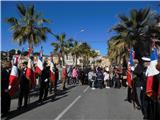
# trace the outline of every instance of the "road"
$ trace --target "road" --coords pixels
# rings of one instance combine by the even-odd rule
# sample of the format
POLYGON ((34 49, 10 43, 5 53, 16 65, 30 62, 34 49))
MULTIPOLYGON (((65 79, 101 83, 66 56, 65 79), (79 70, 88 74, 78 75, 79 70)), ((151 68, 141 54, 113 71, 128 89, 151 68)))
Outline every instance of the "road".
POLYGON ((98 89, 92 90, 90 87, 86 86, 69 86, 67 90, 65 92, 59 91, 59 93, 57 97, 53 100, 49 99, 53 96, 49 95, 48 101, 47 99, 43 104, 41 104, 37 102, 38 98, 38 96, 32 96, 30 99, 30 104, 28 108, 20 111, 16 110, 17 104, 17 100, 12 100, 11 108, 11 112, 10 113, 6 118, 1 118, 3 119, 24 120, 77 120, 142 120, 142 115, 140 111, 135 109, 134 109, 132 104, 125 101, 124 100, 126 96, 126 88, 117 89, 113 88, 107 89, 106 88, 102 89, 98 89))

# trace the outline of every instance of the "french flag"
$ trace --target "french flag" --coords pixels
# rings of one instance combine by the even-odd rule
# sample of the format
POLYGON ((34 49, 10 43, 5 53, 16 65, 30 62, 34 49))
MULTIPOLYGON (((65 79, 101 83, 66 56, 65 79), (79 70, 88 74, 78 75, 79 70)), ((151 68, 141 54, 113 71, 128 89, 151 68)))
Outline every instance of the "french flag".
POLYGON ((14 55, 12 59, 12 67, 14 64, 18 65, 19 57, 18 55, 14 55))
POLYGON ((30 87, 32 88, 36 85, 35 72, 33 70, 33 65, 34 63, 32 59, 31 61, 31 57, 30 59, 33 49, 31 47, 28 52, 28 56, 27 54, 28 58, 28 62, 26 72, 26 77, 30 82, 30 87))
POLYGON ((40 52, 38 59, 36 70, 36 74, 41 74, 41 73, 43 69, 43 61, 42 63, 43 57, 43 55, 42 46, 40 52))
POLYGON ((54 63, 52 58, 51 57, 50 70, 50 79, 53 84, 55 81, 55 73, 53 69, 54 69, 54 63))
POLYGON ((133 49, 132 47, 129 51, 129 59, 128 64, 127 77, 128 86, 131 88, 132 86, 132 72, 131 71, 134 66, 134 64, 133 60, 135 56, 135 51, 134 53, 133 49))
POLYGON ((153 94, 152 85, 153 87, 153 76, 157 75, 158 73, 159 75, 159 72, 156 68, 156 66, 158 62, 158 52, 155 46, 152 50, 150 58, 151 60, 150 64, 147 69, 146 72, 147 79, 146 88, 146 92, 149 97, 151 97, 153 94))
POLYGON ((18 70, 17 66, 13 65, 11 71, 9 79, 9 84, 11 87, 11 89, 9 91, 10 96, 14 96, 15 92, 18 87, 19 82, 18 79, 18 70))

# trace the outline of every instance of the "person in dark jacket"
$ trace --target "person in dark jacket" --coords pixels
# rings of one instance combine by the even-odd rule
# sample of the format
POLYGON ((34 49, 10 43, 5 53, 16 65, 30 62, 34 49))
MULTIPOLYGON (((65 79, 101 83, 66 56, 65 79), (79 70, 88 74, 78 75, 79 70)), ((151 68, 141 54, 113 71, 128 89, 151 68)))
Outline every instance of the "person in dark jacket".
POLYGON ((1 111, 2 117, 6 115, 7 115, 8 111, 9 113, 10 107, 11 99, 9 95, 9 89, 8 91, 9 83, 9 71, 7 71, 7 66, 3 65, 2 64, 1 75, 1 91, 2 89, 1 94, 1 111))
POLYGON ((144 67, 142 62, 138 62, 137 60, 137 66, 136 64, 135 68, 133 72, 133 75, 135 75, 135 78, 132 80, 135 82, 133 82, 136 94, 136 97, 135 95, 137 102, 136 100, 138 110, 140 108, 141 108, 142 103, 141 105, 142 102, 141 95, 143 83, 143 73, 144 67))
POLYGON ((20 73, 19 72, 20 78, 19 76, 20 82, 20 90, 18 102, 18 109, 21 109, 23 99, 24 97, 24 106, 27 107, 27 104, 29 92, 29 81, 26 77, 25 73, 26 73, 27 64, 25 61, 22 65, 21 63, 21 67, 19 71, 20 73))
POLYGON ((42 73, 40 79, 40 90, 39 101, 42 102, 43 102, 44 99, 45 101, 46 100, 48 93, 49 84, 50 70, 48 66, 47 68, 47 64, 45 61, 43 64, 43 68, 42 73), (42 97, 43 99, 42 101, 42 97))
POLYGON ((54 92, 56 96, 57 92, 57 84, 59 77, 59 71, 57 67, 56 68, 56 64, 54 64, 55 77, 54 92))
POLYGON ((96 76, 97 74, 97 80, 98 88, 102 89, 103 88, 103 84, 104 76, 102 71, 100 67, 97 69, 96 76))

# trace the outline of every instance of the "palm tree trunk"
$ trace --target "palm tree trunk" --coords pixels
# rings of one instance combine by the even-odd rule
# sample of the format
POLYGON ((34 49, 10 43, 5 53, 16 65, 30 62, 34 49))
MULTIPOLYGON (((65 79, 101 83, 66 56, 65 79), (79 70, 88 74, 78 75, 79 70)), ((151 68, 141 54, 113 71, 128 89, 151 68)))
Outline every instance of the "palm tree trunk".
POLYGON ((65 65, 65 61, 63 51, 62 53, 62 66, 64 66, 65 65))
POLYGON ((33 35, 31 35, 30 38, 28 45, 29 43, 29 49, 31 49, 33 53, 32 47, 33 49, 33 35))
POLYGON ((75 55, 75 60, 77 66, 77 55, 75 55))

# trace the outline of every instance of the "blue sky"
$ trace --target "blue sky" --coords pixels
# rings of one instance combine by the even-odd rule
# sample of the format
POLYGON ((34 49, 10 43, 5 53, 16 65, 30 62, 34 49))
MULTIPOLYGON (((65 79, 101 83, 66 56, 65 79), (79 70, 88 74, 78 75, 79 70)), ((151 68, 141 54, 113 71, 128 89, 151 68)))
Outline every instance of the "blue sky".
MULTIPOLYGON (((34 4, 36 9, 36 10, 43 13, 44 17, 49 19, 53 22, 51 24, 47 25, 54 33, 59 34, 65 32, 67 36, 67 40, 69 38, 73 38, 79 41, 85 41, 94 49, 99 49, 102 55, 106 55, 107 53, 107 40, 115 33, 108 32, 109 29, 119 21, 117 17, 118 14, 129 14, 129 11, 134 8, 141 9, 139 8, 149 7, 159 12, 160 12, 160 8, 156 6, 158 2, 145 1, 129 2, 121 2, 111 1, 113 2, 105 1, 100 1, 102 2, 94 1, 87 1, 89 2, 83 1, 79 2, 73 1, 69 2, 69 1, 62 2, 50 1, 47 2, 43 1, 37 2, 30 1, 26 2, 22 2, 26 5, 34 4), (78 32, 82 29, 86 30, 85 31, 80 33, 78 32)), ((8 18, 13 16, 18 17, 19 17, 19 15, 17 11, 16 4, 20 2, 17 1, 13 2, 6 1, 7 2, 3 1, 4 2, 1 2, 1 34, 2 34, 1 39, 2 50, 18 49, 22 49, 23 47, 26 51, 28 47, 28 44, 23 45, 18 47, 17 43, 13 42, 12 37, 12 33, 9 29, 10 27, 11 26, 4 22, 5 18, 8 18)), ((45 42, 40 43, 38 46, 34 47, 34 51, 39 51, 41 46, 43 46, 44 52, 44 53, 49 55, 52 50, 53 52, 53 48, 50 44, 55 41, 55 38, 48 34, 47 37, 47 41, 45 42)))

